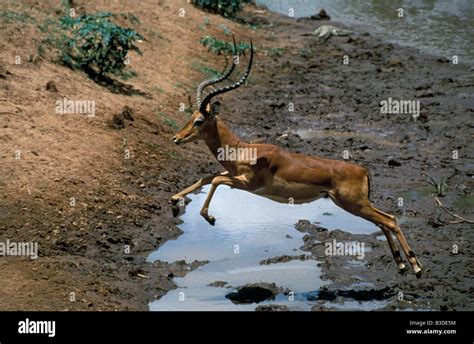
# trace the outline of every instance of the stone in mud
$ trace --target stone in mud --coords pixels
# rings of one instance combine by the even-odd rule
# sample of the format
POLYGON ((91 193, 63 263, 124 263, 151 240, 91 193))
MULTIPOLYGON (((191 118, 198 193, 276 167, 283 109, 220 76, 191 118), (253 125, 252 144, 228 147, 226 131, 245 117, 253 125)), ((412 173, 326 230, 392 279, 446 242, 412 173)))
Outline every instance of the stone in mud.
POLYGON ((310 223, 310 221, 306 220, 299 220, 295 227, 298 231, 305 232, 315 231, 319 232, 323 232, 328 231, 328 229, 317 225, 315 224, 310 223))
POLYGON ((122 112, 122 116, 125 120, 134 121, 133 112, 132 108, 131 108, 127 105, 123 107, 122 112))
POLYGON ((324 9, 321 9, 319 13, 315 15, 310 16, 310 19, 315 20, 330 20, 331 18, 324 9))
POLYGON ((402 66, 402 63, 400 59, 396 58, 393 58, 389 60, 387 64, 388 67, 398 67, 402 66))
POLYGON ((110 124, 110 128, 111 127, 118 130, 126 128, 125 127, 125 121, 134 121, 133 112, 132 108, 128 106, 124 106, 121 113, 119 114, 114 114, 114 115, 110 124))
POLYGON ((209 283, 208 286, 213 287, 217 287, 221 288, 225 287, 228 283, 229 282, 221 281, 216 281, 209 283))
POLYGON ((337 297, 348 298, 360 301, 383 300, 387 299, 397 294, 392 287, 386 287, 381 289, 360 289, 338 290, 331 290, 323 289, 318 292, 316 296, 311 295, 306 298, 311 301, 319 300, 330 301, 334 301, 337 297))
POLYGON ((8 77, 6 76, 12 75, 10 71, 7 70, 4 66, 0 65, 0 77, 1 79, 5 79, 8 77))
POLYGON ((289 311, 289 309, 287 306, 283 305, 277 305, 271 304, 269 305, 260 305, 256 307, 255 311, 260 312, 276 312, 289 311))
POLYGON ((52 92, 58 92, 58 90, 55 83, 51 80, 52 81, 48 81, 46 85, 46 90, 52 92))
POLYGON ((388 165, 391 167, 397 167, 401 166, 401 163, 398 161, 394 159, 390 159, 388 162, 388 165))
POLYGON ((311 258, 312 257, 305 254, 302 254, 298 256, 293 256, 285 255, 274 257, 262 260, 259 264, 262 265, 267 265, 272 264, 290 262, 288 261, 297 260, 304 261, 311 258))
POLYGON ((245 303, 258 303, 267 300, 273 300, 277 294, 289 292, 287 290, 277 286, 273 283, 263 283, 247 284, 240 287, 234 292, 227 294, 225 297, 231 300, 234 304, 245 303))

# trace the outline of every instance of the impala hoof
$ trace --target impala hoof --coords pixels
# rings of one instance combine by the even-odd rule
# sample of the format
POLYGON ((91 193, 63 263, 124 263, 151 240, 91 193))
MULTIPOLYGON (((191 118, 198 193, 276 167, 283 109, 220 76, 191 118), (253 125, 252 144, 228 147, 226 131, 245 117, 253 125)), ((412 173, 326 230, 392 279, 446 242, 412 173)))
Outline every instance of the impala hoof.
POLYGON ((210 216, 206 218, 206 220, 210 225, 214 226, 216 221, 216 219, 212 216, 210 216))
POLYGON ((414 269, 416 276, 418 279, 421 278, 421 277, 423 273, 423 269, 422 269, 419 267, 415 267, 414 269))
POLYGON ((407 273, 408 269, 405 264, 401 263, 399 266, 399 274, 404 275, 407 273))
POLYGON ((172 208, 172 212, 174 217, 177 217, 179 215, 180 211, 180 207, 176 205, 173 205, 172 208))

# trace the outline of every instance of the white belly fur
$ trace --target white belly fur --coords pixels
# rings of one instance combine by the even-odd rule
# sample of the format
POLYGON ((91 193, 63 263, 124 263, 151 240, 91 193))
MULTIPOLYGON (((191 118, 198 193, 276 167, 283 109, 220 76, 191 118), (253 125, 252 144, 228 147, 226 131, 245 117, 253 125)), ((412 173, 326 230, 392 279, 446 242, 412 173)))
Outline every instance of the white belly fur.
POLYGON ((290 204, 290 203, 297 204, 308 203, 325 196, 327 192, 327 188, 322 186, 282 181, 283 180, 275 180, 272 184, 255 190, 251 193, 265 197, 278 202, 290 204))

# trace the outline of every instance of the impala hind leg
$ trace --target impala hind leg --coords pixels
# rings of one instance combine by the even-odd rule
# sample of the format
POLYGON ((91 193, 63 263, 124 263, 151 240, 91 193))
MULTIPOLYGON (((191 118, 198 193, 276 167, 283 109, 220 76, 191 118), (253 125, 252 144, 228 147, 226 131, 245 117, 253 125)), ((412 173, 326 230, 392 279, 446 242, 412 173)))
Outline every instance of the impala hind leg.
POLYGON ((409 246, 394 216, 383 212, 375 208, 368 199, 358 200, 353 200, 347 199, 338 195, 330 194, 331 199, 339 206, 349 212, 355 215, 363 218, 373 223, 382 229, 387 238, 387 240, 395 260, 402 273, 405 267, 400 257, 400 253, 394 242, 393 238, 390 236, 394 233, 407 259, 418 277, 420 277, 422 272, 422 266, 409 246))
POLYGON ((406 257, 410 263, 418 278, 421 276, 423 267, 420 261, 416 257, 414 253, 411 249, 406 239, 397 222, 395 217, 389 214, 383 212, 376 208, 372 207, 377 213, 390 219, 393 222, 389 228, 395 235, 401 246, 404 252, 406 257))
POLYGON ((401 274, 405 274, 407 270, 407 268, 403 261, 401 257, 400 252, 393 238, 392 233, 388 228, 382 226, 378 227, 381 229, 385 236, 389 245, 392 255, 397 265, 398 265, 399 271, 401 274))

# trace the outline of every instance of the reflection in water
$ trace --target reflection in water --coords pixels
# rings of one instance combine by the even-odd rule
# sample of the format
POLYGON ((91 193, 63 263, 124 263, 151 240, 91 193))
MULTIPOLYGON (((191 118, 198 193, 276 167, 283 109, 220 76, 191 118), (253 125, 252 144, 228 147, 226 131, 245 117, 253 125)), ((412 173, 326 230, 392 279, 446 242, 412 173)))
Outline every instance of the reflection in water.
POLYGON ((470 0, 373 0, 369 1, 337 0, 257 0, 257 4, 263 4, 272 10, 287 15, 292 7, 295 17, 309 16, 318 12, 321 8, 325 8, 333 20, 371 32, 388 41, 419 48, 429 53, 440 55, 450 58, 454 55, 458 55, 461 62, 472 64, 474 60, 474 1, 470 0), (398 17, 398 8, 403 8, 403 18, 398 17))
POLYGON ((170 292, 160 299, 150 304, 150 310, 254 310, 257 304, 245 305, 235 305, 224 297, 233 289, 210 287, 206 286, 211 282, 224 281, 235 287, 248 283, 263 282, 275 283, 279 286, 292 290, 295 294, 294 301, 289 301, 285 295, 279 295, 276 300, 261 303, 271 303, 286 304, 293 309, 309 309, 312 304, 304 298, 304 293, 318 290, 323 283, 320 278, 321 273, 316 261, 312 260, 301 261, 297 260, 279 264, 259 265, 260 260, 282 255, 299 255, 305 252, 298 250, 303 244, 303 235, 293 227, 299 219, 307 219, 313 222, 319 222, 328 229, 340 229, 354 233, 373 233, 379 229, 372 224, 352 215, 335 206, 330 200, 322 199, 309 204, 295 205, 282 204, 242 191, 223 186, 216 191, 209 212, 217 218, 215 227, 210 226, 198 213, 210 187, 206 187, 200 194, 189 196, 193 200, 188 205, 185 213, 182 217, 183 223, 180 227, 183 231, 182 235, 175 240, 169 241, 148 257, 150 261, 160 260, 170 262, 185 259, 188 263, 197 260, 209 260, 209 263, 189 273, 183 278, 174 278, 179 288, 170 292))

